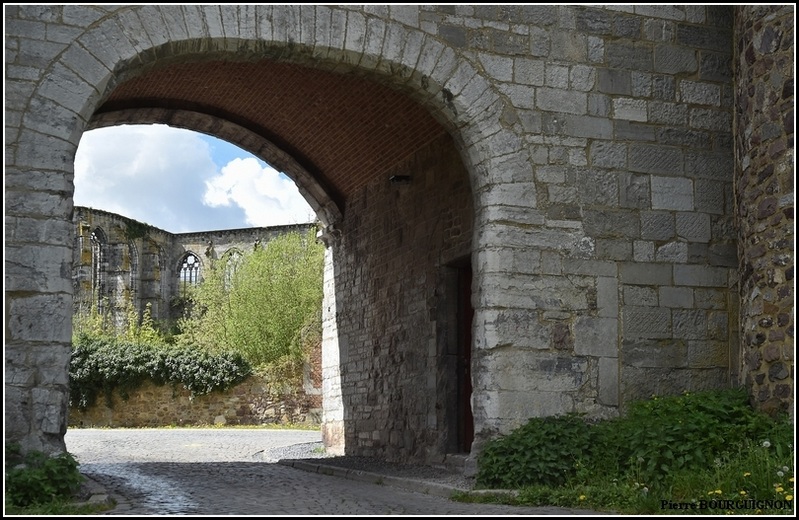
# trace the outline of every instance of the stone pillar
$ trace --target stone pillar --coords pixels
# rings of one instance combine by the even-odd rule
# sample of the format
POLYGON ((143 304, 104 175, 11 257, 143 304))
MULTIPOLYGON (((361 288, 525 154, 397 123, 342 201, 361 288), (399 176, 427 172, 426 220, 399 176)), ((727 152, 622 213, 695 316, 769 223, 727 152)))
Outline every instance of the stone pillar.
POLYGON ((340 356, 338 339, 334 266, 333 261, 333 250, 336 232, 330 229, 326 229, 318 235, 326 245, 324 264, 323 297, 322 328, 323 332, 322 341, 322 403, 323 411, 321 427, 324 445, 328 453, 342 456, 345 452, 344 411, 342 396, 340 373, 340 356))
POLYGON ((794 367, 793 347, 794 299, 793 219, 794 207, 794 35, 794 6, 751 6, 737 6, 735 21, 735 110, 736 198, 739 241, 741 313, 741 376, 749 391, 752 405, 769 413, 793 409, 794 367))

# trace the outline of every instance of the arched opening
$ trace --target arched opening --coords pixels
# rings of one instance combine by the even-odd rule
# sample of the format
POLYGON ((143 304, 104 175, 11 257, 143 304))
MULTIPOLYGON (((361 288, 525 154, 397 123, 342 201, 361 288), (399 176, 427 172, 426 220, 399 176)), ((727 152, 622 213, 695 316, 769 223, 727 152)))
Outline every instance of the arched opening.
POLYGON ((224 283, 226 288, 228 288, 232 285, 233 279, 242 260, 242 253, 237 249, 231 249, 224 254, 222 258, 224 273, 224 283))
MULTIPOLYGON (((6 175, 7 229, 14 231, 6 247, 7 355, 7 439, 21 440, 24 448, 62 449, 73 282, 65 266, 75 245, 68 223, 72 209, 72 160, 85 129, 127 122, 165 122, 236 140, 291 174, 315 205, 328 244, 330 301, 325 305, 331 354, 326 366, 342 380, 329 429, 359 453, 384 453, 397 459, 442 454, 440 379, 422 376, 438 351, 442 298, 440 268, 470 255, 474 274, 473 369, 476 446, 530 418, 576 411, 598 417, 617 414, 632 399, 659 393, 723 386, 746 376, 759 401, 789 403, 794 376, 779 353, 790 346, 791 314, 771 305, 761 323, 761 302, 790 301, 791 288, 779 283, 773 298, 751 284, 753 332, 739 328, 739 298, 729 295, 736 280, 772 279, 756 266, 738 278, 735 229, 742 217, 732 195, 757 219, 792 219, 791 175, 792 125, 792 94, 786 74, 754 74, 772 81, 751 85, 745 74, 785 66, 790 39, 778 50, 748 29, 762 26, 769 36, 783 33, 784 9, 695 8, 671 11, 526 6, 518 9, 426 6, 255 5, 8 6, 6 175), (733 165, 750 172, 752 195, 733 189, 733 165), (749 122, 766 130, 759 148, 749 146, 749 122), (658 36, 631 29, 664 25, 678 29, 658 36), (761 190, 773 167, 780 195, 761 190), (763 111, 762 99, 781 99, 774 111, 763 111), (518 13, 526 23, 507 23, 518 13), (731 58, 743 60, 733 74, 731 58), (473 219, 458 212, 473 207, 473 219)), ((760 263, 763 233, 776 233, 774 258, 782 263, 784 228, 765 231, 753 220, 753 252, 760 263)))
MULTIPOLYGON (((291 175, 325 225, 321 237, 328 242, 334 280, 326 296, 326 308, 336 307, 337 313, 327 313, 329 334, 326 348, 336 351, 323 368, 332 390, 324 397, 331 402, 323 429, 327 444, 333 451, 378 454, 397 460, 441 460, 448 453, 469 453, 473 428, 470 404, 469 362, 471 317, 470 285, 461 284, 455 293, 439 293, 453 261, 470 257, 473 215, 470 183, 457 148, 446 130, 425 109, 401 93, 358 76, 342 75, 297 65, 263 59, 246 61, 190 56, 150 70, 119 84, 97 109, 89 125, 94 128, 123 123, 162 123, 211 134, 241 146, 291 175), (459 332, 468 344, 460 345, 460 362, 447 371, 441 361, 447 354, 447 329, 436 324, 449 318, 435 310, 451 301, 459 305, 459 332)), ((181 259, 179 281, 183 287, 198 277, 201 253, 181 259)))
POLYGON ((98 311, 101 315, 104 313, 108 297, 106 284, 107 270, 107 247, 108 241, 105 234, 102 229, 98 227, 91 234, 90 240, 91 246, 91 293, 93 296, 94 303, 97 307, 98 311))
MULTIPOLYGON (((217 7, 199 25, 208 29, 204 34, 146 38, 129 49, 109 53, 99 42, 72 43, 78 54, 68 52, 49 66, 64 72, 64 65, 94 49, 103 60, 66 69, 92 67, 73 98, 63 102, 47 133, 68 143, 60 155, 61 143, 41 163, 43 168, 71 171, 71 161, 83 130, 116 124, 164 122, 222 137, 231 130, 253 144, 245 148, 272 164, 286 164, 283 170, 298 182, 325 226, 321 236, 329 245, 330 296, 325 311, 330 318, 327 333, 335 360, 328 367, 335 377, 347 372, 330 395, 339 396, 339 404, 330 410, 329 432, 353 453, 382 454, 391 459, 441 460, 444 449, 446 396, 437 389, 439 381, 433 371, 443 343, 435 331, 438 280, 445 264, 471 254, 474 229, 472 182, 486 183, 480 151, 473 145, 503 148, 506 131, 483 133, 482 124, 457 129, 472 117, 492 113, 503 104, 472 65, 458 63, 451 49, 435 40, 422 42, 423 34, 393 22, 383 38, 397 38, 408 32, 414 45, 392 49, 381 59, 379 49, 354 49, 355 40, 335 42, 296 46, 288 34, 250 32, 250 25, 219 39, 213 15, 227 8, 217 7), (224 79, 240 83, 217 91, 210 104, 198 102, 208 84, 201 68, 225 63, 264 66, 257 75, 228 74, 224 79), (271 82, 290 95, 272 108, 291 114, 302 131, 293 134, 291 125, 270 129, 273 112, 262 106, 247 106, 243 91, 261 93, 249 101, 267 100, 263 86, 271 82), (156 90, 169 85, 170 72, 187 98, 156 90), (280 66, 295 68, 300 82, 280 82, 297 74, 272 74, 280 66), (415 65, 423 45, 429 57, 415 65), (174 75, 182 66, 198 68, 174 75), (252 115, 271 116, 256 122, 252 115)), ((134 21, 147 33, 152 21, 128 5, 112 11, 121 24, 103 28, 114 31, 134 21)), ((51 428, 43 437, 39 432, 14 432, 30 446, 63 446, 62 433, 51 428)), ((64 176, 64 206, 53 209, 63 221, 71 208, 71 178, 64 176)), ((26 163, 29 151, 51 138, 22 140, 18 164, 26 163)), ((52 84, 48 79, 38 90, 43 110, 61 95, 45 93, 52 84)), ((22 425, 35 422, 29 412, 14 409, 22 425)), ((270 8, 256 9, 256 17, 271 23, 270 8)), ((58 338, 59 353, 68 345, 64 328, 58 338)), ((58 294, 56 276, 50 289, 70 303, 71 293, 58 294)), ((63 410, 64 387, 52 387, 62 403, 56 407, 63 410)), ((335 17, 347 12, 333 8, 321 8, 335 17)), ((189 16, 205 9, 190 9, 189 16)))
POLYGON ((184 255, 178 270, 179 295, 186 296, 192 288, 200 283, 201 279, 201 263, 199 257, 191 251, 184 255))

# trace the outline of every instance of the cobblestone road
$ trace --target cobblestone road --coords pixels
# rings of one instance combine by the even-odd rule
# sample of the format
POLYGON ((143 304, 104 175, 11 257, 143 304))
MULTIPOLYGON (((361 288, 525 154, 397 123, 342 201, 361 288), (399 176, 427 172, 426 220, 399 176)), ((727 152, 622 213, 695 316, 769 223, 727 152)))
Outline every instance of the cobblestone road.
POLYGON ((308 443, 319 444, 320 432, 288 430, 198 429, 70 429, 65 437, 67 449, 80 463, 82 471, 103 486, 118 500, 118 507, 107 514, 118 515, 536 515, 591 514, 591 511, 569 511, 558 508, 524 508, 486 504, 463 504, 440 497, 407 491, 389 486, 306 472, 274 463, 278 458, 291 457, 293 447, 304 446, 307 454, 308 443))

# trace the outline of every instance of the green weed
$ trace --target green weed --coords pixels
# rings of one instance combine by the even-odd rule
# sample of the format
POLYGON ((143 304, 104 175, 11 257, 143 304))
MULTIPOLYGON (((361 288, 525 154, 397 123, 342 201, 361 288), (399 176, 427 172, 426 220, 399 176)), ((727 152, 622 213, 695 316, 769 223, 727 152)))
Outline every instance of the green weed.
POLYGON ((742 388, 664 397, 633 403, 625 417, 590 424, 574 414, 557 417, 531 419, 525 426, 487 444, 478 461, 477 488, 516 489, 519 493, 488 496, 470 493, 458 495, 457 500, 544 506, 562 506, 634 514, 793 514, 794 470, 793 425, 788 417, 773 419, 752 409, 742 388))

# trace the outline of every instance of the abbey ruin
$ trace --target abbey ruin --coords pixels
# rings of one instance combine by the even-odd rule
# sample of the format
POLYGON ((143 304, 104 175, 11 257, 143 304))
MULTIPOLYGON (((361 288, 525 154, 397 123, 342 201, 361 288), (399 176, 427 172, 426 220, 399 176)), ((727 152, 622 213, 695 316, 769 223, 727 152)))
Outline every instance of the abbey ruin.
POLYGON ((222 230, 213 230, 175 234, 110 212, 82 207, 74 207, 73 216, 76 243, 73 250, 72 269, 74 313, 82 313, 94 309, 118 322, 123 321, 129 311, 140 317, 148 307, 152 318, 164 323, 173 322, 182 315, 182 302, 190 288, 202 281, 204 271, 217 261, 225 261, 226 268, 234 269, 238 260, 255 249, 267 245, 271 239, 289 233, 305 234, 316 228, 315 224, 306 224, 222 230))
MULTIPOLYGON (((293 178, 320 220, 326 249, 323 355, 323 437, 329 449, 402 461, 438 462, 451 454, 477 454, 486 441, 535 417, 580 411, 594 418, 618 415, 632 399, 743 384, 757 408, 772 412, 794 408, 794 236, 794 5, 579 6, 531 5, 6 5, 5 439, 29 449, 63 452, 67 421, 68 369, 75 289, 71 267, 78 243, 73 223, 73 166, 81 135, 89 129, 127 123, 162 123, 210 134, 240 146, 293 178)), ((145 250, 138 262, 157 262, 145 250)))

